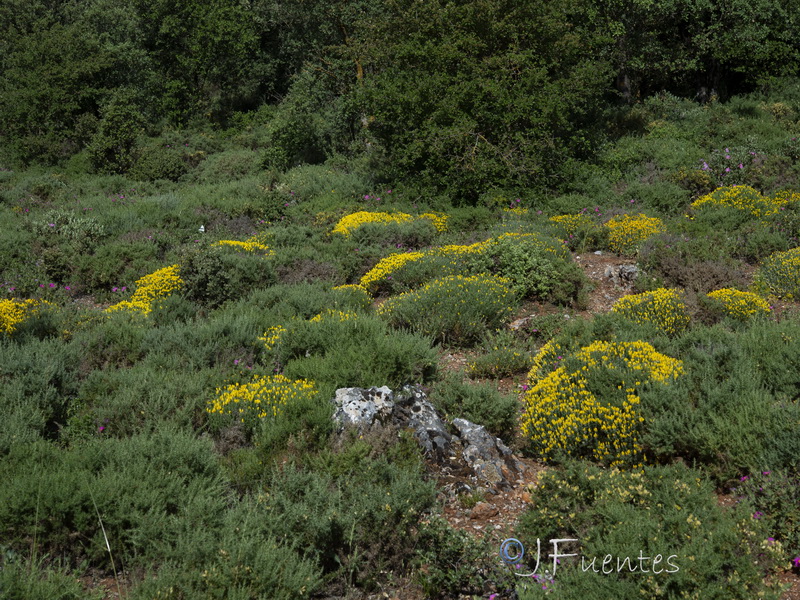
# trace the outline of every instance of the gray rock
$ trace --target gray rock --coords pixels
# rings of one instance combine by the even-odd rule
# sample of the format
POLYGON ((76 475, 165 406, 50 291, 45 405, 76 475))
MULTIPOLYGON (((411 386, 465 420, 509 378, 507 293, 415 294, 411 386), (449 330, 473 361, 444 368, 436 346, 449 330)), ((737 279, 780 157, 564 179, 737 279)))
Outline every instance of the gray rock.
POLYGON ((333 401, 337 407, 332 418, 341 426, 352 425, 363 428, 369 427, 377 420, 383 423, 388 422, 391 417, 394 406, 393 400, 393 394, 390 388, 384 386, 380 388, 373 387, 368 389, 358 388, 341 388, 336 391, 333 401))
POLYGON ((516 475, 520 472, 521 467, 511 451, 500 439, 493 436, 482 426, 463 419, 454 419, 452 423, 458 430, 463 448, 462 457, 480 479, 494 486, 511 487, 511 481, 516 480, 516 475))
POLYGON ((624 265, 607 266, 604 273, 605 277, 610 279, 617 286, 623 287, 632 285, 639 274, 639 269, 636 265, 630 264, 622 264, 624 265))
POLYGON ((425 393, 418 386, 405 386, 402 390, 394 392, 385 386, 380 388, 344 388, 337 390, 332 402, 336 405, 333 417, 341 429, 348 425, 364 429, 375 427, 391 427, 399 430, 412 429, 415 437, 429 458, 436 461, 444 472, 462 473, 478 486, 484 486, 493 493, 496 488, 509 488, 518 478, 523 468, 506 445, 500 439, 493 436, 482 426, 463 419, 454 419, 452 424, 459 432, 459 436, 449 434, 447 425, 433 405, 429 402, 425 393))
POLYGON ((412 428, 416 438, 429 455, 434 455, 438 458, 449 456, 451 437, 447 430, 447 427, 432 404, 428 400, 424 392, 416 386, 405 386, 402 391, 396 394, 393 420, 399 427, 412 428))

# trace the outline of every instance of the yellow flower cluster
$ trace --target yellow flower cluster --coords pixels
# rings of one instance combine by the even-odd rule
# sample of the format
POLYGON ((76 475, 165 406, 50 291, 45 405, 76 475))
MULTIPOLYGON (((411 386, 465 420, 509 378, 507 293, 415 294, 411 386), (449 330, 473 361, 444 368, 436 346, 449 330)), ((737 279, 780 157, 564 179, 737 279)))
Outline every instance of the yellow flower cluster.
POLYGON ((689 325, 690 319, 686 311, 686 307, 678 291, 674 289, 659 288, 655 290, 638 294, 624 296, 613 305, 612 312, 619 314, 639 324, 652 323, 667 334, 674 335, 682 331, 689 325))
POLYGON ((756 315, 765 315, 770 313, 771 309, 769 303, 758 295, 751 292, 745 292, 729 288, 724 288, 710 293, 706 296, 721 303, 722 308, 725 314, 736 319, 745 320, 756 315))
POLYGON ((222 240, 212 244, 212 247, 218 247, 222 246, 231 247, 237 250, 253 253, 261 253, 266 256, 270 256, 274 254, 270 247, 262 242, 258 236, 255 236, 244 241, 230 240, 222 240))
POLYGON ((605 224, 609 231, 609 246, 613 252, 624 255, 634 254, 641 243, 650 237, 665 230, 663 222, 655 217, 648 217, 642 213, 637 215, 619 215, 614 217, 605 224))
POLYGON ((786 251, 773 253, 763 261, 754 278, 754 285, 757 291, 772 293, 779 297, 791 300, 800 296, 800 246, 786 251))
POLYGON ((543 377, 538 377, 548 356, 558 349, 555 344, 544 347, 529 375, 532 387, 525 395, 521 429, 524 436, 532 441, 534 448, 546 461, 562 453, 571 456, 587 456, 612 466, 640 466, 644 459, 643 450, 638 440, 639 427, 644 420, 638 408, 640 401, 637 390, 647 382, 667 383, 682 373, 682 362, 657 352, 647 342, 618 343, 597 341, 573 354, 570 362, 556 368, 543 377), (603 373, 615 370, 620 373, 616 388, 607 382, 601 398, 591 391, 610 379, 603 373), (629 382, 622 379, 623 374, 632 375, 635 379, 629 382))
POLYGON ((180 288, 183 282, 179 276, 179 266, 176 264, 156 271, 139 279, 135 283, 136 289, 130 300, 122 301, 107 308, 105 312, 113 312, 123 310, 127 310, 140 313, 144 316, 148 315, 152 310, 153 303, 158 300, 164 299, 180 288))
POLYGON ((408 262, 415 261, 426 255, 422 252, 409 252, 407 253, 396 253, 382 259, 360 279, 359 285, 368 290, 374 289, 375 285, 389 276, 408 262))
POLYGON ((254 377, 252 381, 242 384, 231 384, 223 388, 217 388, 215 400, 210 401, 206 409, 209 414, 233 415, 243 422, 250 422, 254 419, 274 418, 280 414, 284 406, 299 399, 316 396, 317 391, 314 383, 306 380, 291 380, 281 374, 273 376, 262 376, 254 377))
POLYGON ((416 217, 406 213, 396 213, 378 212, 360 211, 341 218, 333 229, 333 233, 337 233, 348 236, 355 230, 366 224, 373 223, 383 224, 396 223, 406 223, 422 219, 429 219, 439 233, 444 232, 448 229, 446 223, 447 219, 446 215, 431 213, 422 214, 416 217))
POLYGON ((321 322, 324 320, 331 320, 341 322, 358 318, 358 316, 355 312, 349 311, 341 311, 333 309, 326 309, 324 312, 317 315, 310 319, 309 322, 316 323, 321 322))
POLYGON ((524 216, 530 211, 526 208, 503 208, 503 213, 511 215, 520 216, 524 216))
POLYGON ((731 207, 748 213, 757 218, 762 218, 778 213, 782 206, 800 201, 800 194, 788 190, 779 192, 771 197, 763 196, 760 192, 749 186, 741 185, 739 186, 727 186, 718 188, 709 194, 703 196, 691 204, 693 209, 698 210, 713 206, 731 207))
POLYGON ((257 339, 263 343, 266 350, 272 350, 280 340, 281 336, 286 332, 286 328, 279 325, 271 327, 261 336, 257 339))
POLYGON ((574 235, 579 229, 584 228, 591 227, 594 222, 588 215, 578 213, 580 214, 568 214, 555 216, 550 218, 549 221, 563 228, 567 235, 574 235))
POLYGON ((17 326, 41 307, 50 303, 33 299, 16 300, 14 299, 4 299, 0 301, 0 331, 6 335, 11 335, 16 330, 17 326))

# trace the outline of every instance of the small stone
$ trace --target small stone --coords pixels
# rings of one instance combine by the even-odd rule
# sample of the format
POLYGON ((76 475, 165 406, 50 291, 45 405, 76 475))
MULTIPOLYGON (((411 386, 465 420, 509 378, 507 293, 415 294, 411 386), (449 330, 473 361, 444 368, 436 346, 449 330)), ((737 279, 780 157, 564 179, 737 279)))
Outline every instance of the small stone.
POLYGON ((596 251, 595 250, 594 254, 600 256, 602 255, 602 251, 598 251, 600 250, 596 251))
POLYGON ((499 511, 496 506, 485 502, 479 502, 470 510, 470 519, 476 520, 479 519, 487 519, 498 515, 499 511))

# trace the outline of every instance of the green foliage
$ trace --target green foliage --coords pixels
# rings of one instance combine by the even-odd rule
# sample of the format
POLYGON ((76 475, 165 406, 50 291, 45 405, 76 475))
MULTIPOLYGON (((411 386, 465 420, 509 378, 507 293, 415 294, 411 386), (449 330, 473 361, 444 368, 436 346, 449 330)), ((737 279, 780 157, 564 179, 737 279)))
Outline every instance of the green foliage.
POLYGON ((484 377, 497 379, 529 371, 532 365, 532 356, 526 344, 521 343, 519 339, 511 332, 504 330, 499 330, 487 336, 482 347, 484 351, 468 363, 467 372, 470 377, 484 377))
POLYGON ((495 329, 503 325, 512 315, 515 305, 515 300, 506 280, 492 276, 450 276, 434 280, 419 289, 391 298, 381 305, 379 311, 393 327, 410 329, 430 337, 439 342, 463 346, 472 345, 478 341, 487 329, 495 329))
POLYGON ((283 373, 292 379, 308 379, 316 382, 322 397, 331 397, 336 389, 342 387, 367 387, 387 385, 393 388, 409 383, 420 383, 429 380, 435 373, 435 353, 426 337, 404 332, 391 332, 384 321, 376 317, 355 314, 341 318, 335 313, 323 314, 319 321, 293 321, 287 324, 287 332, 282 335, 274 354, 277 365, 284 366, 283 373))
POLYGON ((77 391, 76 371, 79 359, 77 348, 65 344, 59 339, 23 339, 24 344, 5 340, 0 343, 0 379, 3 383, 3 392, 0 396, 0 410, 5 415, 0 426, 0 456, 6 455, 14 446, 43 437, 54 440, 58 435, 60 428, 66 424, 68 411, 77 391))
POLYGON ((425 593, 430 597, 447 597, 466 594, 482 594, 486 587, 493 585, 501 589, 513 586, 513 576, 503 569, 498 560, 494 559, 497 549, 488 538, 478 539, 464 531, 453 529, 443 517, 434 517, 423 522, 420 531, 420 550, 416 561, 419 565, 416 575, 425 593))
POLYGON ((432 387, 429 398, 436 408, 447 415, 449 419, 462 418, 483 426, 494 435, 509 443, 513 438, 517 419, 518 403, 512 395, 501 394, 491 384, 478 384, 463 381, 459 374, 449 373, 432 387))
POLYGON ((544 300, 563 305, 572 304, 580 304, 585 300, 584 287, 587 281, 579 267, 563 256, 563 249, 548 244, 549 240, 523 234, 518 236, 512 235, 499 237, 476 260, 479 265, 486 264, 488 271, 511 281, 511 287, 518 297, 544 300))
POLYGON ((83 559, 105 572, 111 572, 105 538, 109 540, 116 562, 129 565, 144 565, 181 558, 181 542, 194 528, 214 527, 226 505, 219 467, 208 442, 199 440, 194 436, 171 428, 126 439, 103 439, 99 437, 67 450, 42 441, 16 444, 1 465, 4 482, 0 520, 10 545, 18 550, 30 547, 30 536, 35 537, 40 553, 67 554, 76 564, 83 559))
POLYGON ((186 258, 181 269, 181 276, 185 283, 187 298, 202 305, 212 308, 219 306, 225 302, 239 298, 256 288, 267 287, 275 282, 276 277, 273 265, 268 257, 244 252, 238 252, 223 246, 192 251, 186 258))
MULTIPOLYGON (((607 72, 607 65, 591 53, 598 41, 588 29, 579 28, 581 43, 573 35, 570 8, 559 2, 549 4, 493 2, 487 8, 473 3, 454 5, 433 1, 412 8, 402 3, 371 19, 374 29, 370 36, 382 43, 357 47, 363 62, 372 72, 354 92, 355 101, 368 117, 366 131, 389 154, 383 171, 391 179, 417 177, 434 189, 447 190, 457 198, 474 203, 482 192, 494 186, 522 187, 539 183, 540 177, 557 179, 561 164, 570 152, 581 152, 591 145, 589 127, 578 130, 577 123, 587 123, 607 72), (423 79, 413 74, 426 73, 423 79)), ((357 56, 351 47, 342 49, 347 56, 357 56)))
POLYGON ((133 153, 141 124, 141 116, 133 101, 130 93, 120 92, 110 99, 108 103, 103 107, 97 133, 92 138, 88 146, 90 162, 95 170, 102 173, 126 173, 135 161, 133 153))
POLYGON ((281 516, 270 520, 270 528, 277 538, 320 564, 325 572, 337 572, 353 581, 370 582, 380 569, 396 568, 411 557, 417 544, 418 537, 414 532, 421 515, 432 507, 435 497, 434 486, 421 480, 417 469, 403 469, 381 457, 361 459, 357 467, 337 477, 320 470, 310 471, 290 466, 275 474, 268 483, 269 494, 263 500, 267 514, 281 516))
POLYGON ((5 551, 0 559, 0 588, 6 598, 24 598, 28 600, 51 600, 55 598, 62 600, 97 600, 103 597, 102 592, 98 591, 90 592, 84 588, 75 572, 60 568, 56 565, 49 566, 44 559, 32 564, 25 564, 14 551, 5 551))
MULTIPOLYGON (((744 503, 752 512, 752 518, 761 522, 768 536, 767 545, 780 548, 784 564, 796 558, 800 542, 800 480, 797 472, 792 473, 781 470, 774 471, 758 471, 749 476, 742 476, 732 491, 737 497, 737 502, 744 503)), ((775 547, 769 549, 775 552, 775 547)))
MULTIPOLYGON (((638 598, 642 596, 693 594, 706 598, 751 598, 754 592, 763 597, 778 598, 778 591, 763 584, 764 571, 775 564, 774 558, 759 551, 764 529, 741 508, 728 512, 718 505, 712 487, 701 479, 699 472, 680 465, 646 468, 641 472, 623 473, 576 462, 566 464, 564 471, 546 471, 533 493, 532 507, 522 517, 517 535, 531 555, 536 556, 535 540, 542 540, 542 572, 548 567, 551 539, 577 538, 579 558, 562 558, 556 569, 554 586, 564 598, 638 598)), ((527 559, 524 568, 530 573, 535 565, 527 559)), ((539 597, 531 591, 521 597, 539 597)))

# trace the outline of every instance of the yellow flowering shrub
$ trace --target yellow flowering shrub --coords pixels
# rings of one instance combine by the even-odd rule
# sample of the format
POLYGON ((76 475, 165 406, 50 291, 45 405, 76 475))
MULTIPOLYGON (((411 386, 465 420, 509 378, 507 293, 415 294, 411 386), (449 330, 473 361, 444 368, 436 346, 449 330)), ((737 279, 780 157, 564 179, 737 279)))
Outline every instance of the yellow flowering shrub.
POLYGON ((621 298, 613 305, 612 312, 618 314, 639 324, 652 323, 667 334, 674 335, 682 331, 689 325, 690 319, 686 311, 686 307, 679 292, 674 289, 659 288, 659 289, 639 294, 628 295, 621 298))
POLYGON ((42 306, 50 304, 47 302, 34 299, 14 300, 16 299, 4 299, 0 301, 0 332, 8 336, 14 333, 19 325, 27 318, 37 311, 42 306))
POLYGON ((800 297, 800 246, 789 250, 774 253, 765 259, 760 266, 754 277, 754 286, 758 292, 769 293, 785 299, 792 300, 800 297))
POLYGON ((757 218, 764 217, 776 213, 781 203, 774 198, 766 197, 752 187, 744 185, 737 186, 726 186, 718 188, 712 192, 701 197, 692 203, 691 207, 696 210, 702 210, 712 207, 728 207, 743 211, 757 218))
POLYGON ((579 229, 591 227, 594 223, 593 219, 587 215, 580 213, 578 214, 568 214, 555 216, 550 218, 549 221, 562 228, 567 236, 575 234, 579 229))
POLYGON ((655 217, 648 217, 642 213, 637 215, 619 215, 614 217, 606 223, 609 233, 609 246, 613 252, 623 255, 630 255, 635 253, 641 243, 653 235, 666 231, 663 222, 655 217))
POLYGON ((255 425, 259 420, 277 417, 286 405, 302 398, 314 397, 317 392, 314 382, 304 380, 292 380, 279 374, 272 376, 258 376, 246 383, 235 383, 216 390, 215 398, 206 406, 208 414, 231 415, 241 422, 251 426, 255 425))
POLYGON ((722 311, 728 316, 741 320, 745 320, 757 315, 765 315, 770 313, 771 309, 769 303, 761 297, 751 292, 746 292, 728 288, 724 288, 707 294, 708 297, 716 301, 720 304, 722 311))
POLYGON ((112 312, 126 310, 146 316, 152 311, 153 303, 167 297, 181 288, 183 282, 179 275, 179 266, 176 264, 156 271, 139 279, 135 283, 136 290, 129 300, 122 301, 107 308, 105 312, 112 312))
POLYGON ((341 218, 335 226, 332 232, 348 236, 355 230, 364 225, 373 223, 382 224, 396 223, 397 224, 426 219, 430 221, 438 232, 444 232, 448 229, 446 223, 447 219, 446 215, 431 213, 422 214, 416 217, 406 213, 396 213, 378 212, 360 211, 341 218))
POLYGON ((323 312, 313 317, 308 321, 316 323, 324 320, 333 320, 341 322, 357 318, 358 316, 355 312, 349 311, 343 311, 332 309, 327 309, 323 312))
POLYGON ((613 342, 597 341, 564 358, 563 363, 544 375, 545 367, 559 350, 556 344, 544 345, 528 377, 532 386, 523 397, 524 410, 521 420, 522 434, 531 441, 534 450, 546 461, 561 455, 589 458, 611 466, 640 466, 645 459, 639 440, 640 427, 644 420, 639 409, 640 402, 639 391, 646 384, 667 384, 682 373, 682 362, 658 352, 647 342, 613 342))
POLYGON ((561 258, 567 258, 568 252, 555 241, 533 233, 504 233, 497 237, 467 245, 447 245, 418 252, 396 253, 381 260, 361 278, 359 284, 373 294, 383 287, 393 288, 384 284, 393 279, 397 282, 402 281, 410 288, 428 279, 431 273, 438 277, 450 275, 467 275, 471 272, 481 272, 486 270, 490 263, 497 262, 495 258, 507 248, 512 240, 531 247, 541 249, 561 258), (474 261, 478 257, 484 257, 483 261, 474 261), (412 269, 416 271, 415 275, 408 274, 412 269), (486 263, 477 268, 478 262, 486 263))
POLYGON ((257 235, 243 241, 231 240, 221 240, 213 244, 212 247, 227 247, 232 248, 238 251, 242 251, 252 253, 259 253, 267 256, 271 256, 275 253, 257 235))
POLYGON ((279 342, 282 336, 286 331, 285 327, 279 325, 271 327, 261 336, 257 339, 263 343, 266 350, 272 350, 279 342))
POLYGON ((370 291, 375 290, 380 282, 389 277, 404 265, 409 262, 418 260, 425 255, 423 252, 408 252, 406 253, 396 253, 382 259, 371 269, 361 277, 359 285, 370 291))

